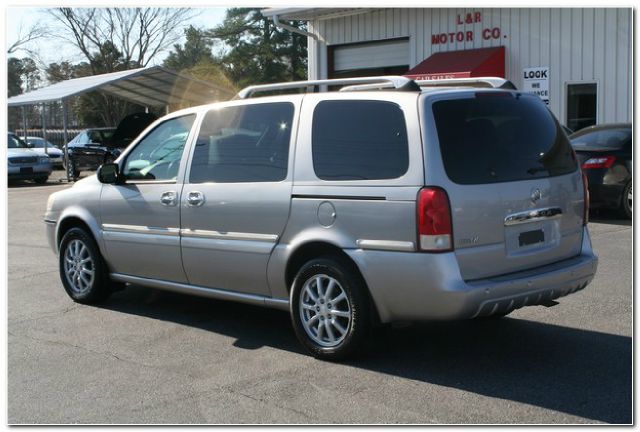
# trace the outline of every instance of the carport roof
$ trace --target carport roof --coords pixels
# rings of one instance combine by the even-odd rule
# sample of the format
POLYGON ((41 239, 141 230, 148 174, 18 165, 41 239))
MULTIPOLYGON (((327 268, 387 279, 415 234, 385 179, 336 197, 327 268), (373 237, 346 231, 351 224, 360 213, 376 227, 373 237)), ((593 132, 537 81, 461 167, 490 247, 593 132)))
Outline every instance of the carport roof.
POLYGON ((343 17, 365 13, 370 11, 373 9, 361 8, 306 8, 284 8, 270 8, 262 9, 261 13, 266 17, 272 18, 274 16, 287 20, 300 20, 304 21, 315 20, 322 20, 343 17))
POLYGON ((200 105, 228 99, 233 96, 234 92, 213 84, 192 77, 186 76, 159 66, 142 68, 106 74, 90 76, 63 81, 46 87, 12 97, 8 99, 8 106, 19 106, 58 101, 90 91, 98 91, 119 97, 144 106, 159 107, 171 104, 179 104, 200 105))

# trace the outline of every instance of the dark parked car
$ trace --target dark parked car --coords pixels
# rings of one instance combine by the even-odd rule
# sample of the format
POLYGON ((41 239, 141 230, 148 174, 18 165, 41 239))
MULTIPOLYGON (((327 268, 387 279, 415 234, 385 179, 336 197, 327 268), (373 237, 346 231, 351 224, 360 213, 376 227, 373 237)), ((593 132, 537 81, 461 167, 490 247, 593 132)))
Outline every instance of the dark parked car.
POLYGON ((607 125, 598 125, 585 128, 571 135, 570 140, 588 180, 591 204, 591 208, 608 208, 617 210, 623 217, 631 218, 632 214, 632 128, 631 124, 609 124, 607 125))
POLYGON ((81 171, 88 170, 96 170, 100 165, 114 161, 127 146, 150 124, 158 118, 153 114, 147 113, 136 113, 127 116, 121 121, 117 128, 100 128, 86 129, 68 143, 69 162, 67 169, 70 178, 74 180, 78 178, 81 171))

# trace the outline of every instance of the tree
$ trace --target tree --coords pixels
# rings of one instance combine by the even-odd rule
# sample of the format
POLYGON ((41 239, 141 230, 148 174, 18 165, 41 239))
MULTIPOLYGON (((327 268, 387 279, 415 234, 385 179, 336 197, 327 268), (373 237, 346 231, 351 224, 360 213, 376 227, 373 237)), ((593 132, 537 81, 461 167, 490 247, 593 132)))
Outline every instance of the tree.
POLYGON ((117 59, 127 69, 147 66, 159 52, 179 40, 181 26, 197 13, 188 8, 57 8, 48 10, 60 27, 51 31, 54 36, 73 45, 85 56, 94 74, 108 72, 108 66, 115 66, 106 61, 107 54, 103 51, 106 46, 111 53, 119 52, 121 56, 117 59), (98 64, 99 55, 104 63, 98 64))
MULTIPOLYGON (((260 9, 240 8, 227 9, 226 17, 222 24, 209 31, 208 35, 223 42, 226 46, 230 47, 227 52, 223 53, 221 61, 223 66, 233 81, 241 87, 252 84, 307 79, 306 66, 307 50, 305 37, 276 27, 271 20, 261 14, 260 9)), ((303 29, 303 22, 292 22, 291 25, 303 29)))
MULTIPOLYGON (((8 98, 37 88, 41 80, 40 72, 36 64, 33 59, 28 57, 22 58, 11 57, 7 59, 8 98)), ((10 130, 14 130, 22 127, 22 108, 9 107, 8 112, 8 125, 10 130)), ((29 124, 36 124, 40 123, 40 112, 37 106, 26 106, 24 109, 29 124)))
MULTIPOLYGON (((164 61, 163 66, 198 79, 209 82, 228 89, 235 94, 236 89, 231 80, 227 77, 224 69, 221 65, 219 59, 215 57, 212 53, 214 42, 203 30, 191 26, 185 30, 186 40, 184 44, 175 44, 172 50, 164 61)), ((172 104, 171 109, 179 109, 187 106, 178 105, 174 106, 172 104)))
POLYGON ((163 66, 174 70, 179 71, 193 67, 200 63, 207 63, 214 64, 215 60, 212 53, 213 45, 213 40, 207 36, 205 31, 198 29, 193 26, 189 26, 184 32, 186 40, 184 44, 174 44, 173 49, 164 61, 163 66))
POLYGON ((77 67, 66 61, 59 63, 50 63, 45 70, 45 74, 47 81, 51 84, 71 79, 76 77, 75 71, 77 67))
POLYGON ((23 83, 22 78, 22 69, 23 67, 22 62, 19 58, 11 57, 8 60, 7 70, 8 80, 8 98, 23 93, 22 86, 23 83))
POLYGON ((48 28, 41 23, 37 23, 25 31, 21 24, 18 30, 18 38, 14 43, 10 45, 7 51, 7 54, 14 54, 20 50, 31 52, 27 49, 27 45, 32 42, 41 38, 48 36, 49 32, 48 28))

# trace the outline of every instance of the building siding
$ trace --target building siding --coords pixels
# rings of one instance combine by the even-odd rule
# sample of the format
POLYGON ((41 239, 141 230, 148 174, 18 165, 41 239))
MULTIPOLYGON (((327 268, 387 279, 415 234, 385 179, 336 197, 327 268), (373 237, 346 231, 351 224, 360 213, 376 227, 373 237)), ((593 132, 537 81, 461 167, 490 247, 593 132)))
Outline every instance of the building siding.
POLYGON ((332 19, 311 21, 310 29, 320 37, 317 42, 309 37, 309 79, 327 78, 327 46, 409 37, 409 64, 411 68, 435 52, 463 50, 504 45, 507 52, 505 68, 507 77, 520 89, 523 84, 522 73, 524 68, 546 66, 550 67, 550 108, 561 121, 566 121, 566 88, 568 83, 585 82, 596 82, 598 86, 598 102, 597 123, 631 122, 632 98, 632 58, 631 47, 632 25, 632 10, 628 8, 490 8, 421 9, 398 8, 394 9, 379 9, 362 14, 332 19), (455 41, 442 44, 432 44, 431 35, 459 31, 473 31, 473 41, 455 41), (456 21, 457 14, 480 12, 482 21, 477 23, 458 25, 456 21), (482 29, 500 27, 501 38, 483 40, 482 29))

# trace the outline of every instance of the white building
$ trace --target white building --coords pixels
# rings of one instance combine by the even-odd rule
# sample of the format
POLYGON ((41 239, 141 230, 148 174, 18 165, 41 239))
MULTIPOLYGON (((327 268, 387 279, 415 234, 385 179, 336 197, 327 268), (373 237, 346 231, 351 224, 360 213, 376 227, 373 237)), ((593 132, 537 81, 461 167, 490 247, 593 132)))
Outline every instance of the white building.
POLYGON ((574 129, 597 123, 632 122, 632 8, 571 8, 414 9, 406 8, 384 9, 275 8, 262 11, 285 29, 289 20, 308 20, 308 53, 309 79, 390 74, 405 74, 435 78, 445 76, 499 76, 510 79, 520 90, 538 92, 561 122, 574 129))

